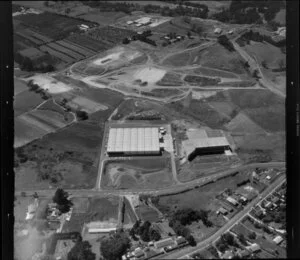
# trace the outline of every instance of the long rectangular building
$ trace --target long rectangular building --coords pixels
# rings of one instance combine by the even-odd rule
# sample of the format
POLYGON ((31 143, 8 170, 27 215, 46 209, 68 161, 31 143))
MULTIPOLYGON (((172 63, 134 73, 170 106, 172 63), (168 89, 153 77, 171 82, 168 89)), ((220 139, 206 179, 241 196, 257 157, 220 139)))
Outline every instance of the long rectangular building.
POLYGON ((109 128, 109 134, 107 147, 107 151, 109 155, 119 155, 148 154, 160 154, 159 135, 159 127, 142 127, 128 128, 109 128))

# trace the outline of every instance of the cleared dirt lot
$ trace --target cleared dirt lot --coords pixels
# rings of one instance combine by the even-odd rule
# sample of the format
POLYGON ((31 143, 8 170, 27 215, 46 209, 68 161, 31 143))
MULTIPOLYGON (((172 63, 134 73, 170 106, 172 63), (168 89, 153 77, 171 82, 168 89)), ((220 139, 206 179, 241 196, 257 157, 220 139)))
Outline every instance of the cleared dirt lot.
POLYGON ((157 158, 145 159, 138 159, 126 161, 107 161, 104 167, 102 178, 101 187, 105 189, 143 189, 160 188, 170 186, 173 182, 172 172, 171 171, 170 158, 161 158, 157 158))

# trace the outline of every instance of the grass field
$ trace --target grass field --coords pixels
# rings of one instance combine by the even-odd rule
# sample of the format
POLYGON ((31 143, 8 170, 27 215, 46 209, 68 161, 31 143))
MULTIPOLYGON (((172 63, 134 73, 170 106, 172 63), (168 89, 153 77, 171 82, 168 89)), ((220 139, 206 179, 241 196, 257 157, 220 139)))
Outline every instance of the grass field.
POLYGON ((149 92, 141 91, 141 94, 145 96, 150 96, 160 98, 165 98, 177 95, 182 94, 182 91, 178 89, 166 89, 162 88, 160 89, 156 88, 158 89, 154 89, 149 92))
MULTIPOLYGON (((14 18, 20 21, 25 25, 42 33, 51 38, 56 39, 61 39, 67 36, 72 32, 79 32, 78 25, 82 24, 82 21, 74 18, 67 17, 49 12, 45 12, 41 14, 29 14, 17 16, 14 18)), ((85 25, 92 26, 97 24, 90 22, 85 22, 85 25)))
POLYGON ((86 14, 80 15, 79 14, 78 18, 82 18, 89 21, 99 23, 97 24, 104 25, 110 25, 116 22, 117 20, 126 16, 126 14, 122 12, 103 12, 96 10, 86 14))
POLYGON ((257 124, 267 131, 273 132, 280 131, 285 131, 285 110, 284 99, 277 96, 268 90, 259 89, 257 90, 229 90, 230 99, 232 103, 239 107, 245 114, 257 124))
MULTIPOLYGON (((25 90, 21 92, 14 97, 14 115, 15 117, 27 112, 31 110, 40 104, 44 101, 41 97, 40 94, 30 91, 27 89, 25 89, 25 90)), ((22 88, 25 88, 23 81, 22 83, 22 88)))
POLYGON ((102 111, 94 114, 88 121, 76 123, 58 132, 50 134, 23 147, 16 149, 15 160, 18 164, 15 170, 16 176, 16 189, 25 189, 54 186, 60 186, 66 188, 90 188, 94 187, 96 181, 97 175, 98 160, 100 152, 102 140, 102 136, 104 129, 104 123, 99 124, 99 120, 106 111, 102 111), (21 162, 19 157, 20 153, 25 154, 28 160, 27 162, 21 162))
POLYGON ((108 189, 152 189, 165 187, 170 186, 173 182, 172 174, 171 169, 170 162, 168 158, 153 158, 147 159, 140 159, 125 161, 110 161, 106 162, 104 168, 102 178, 101 187, 108 189))
POLYGON ((184 80, 190 84, 190 85, 197 86, 208 86, 217 85, 220 81, 220 79, 218 78, 211 78, 199 76, 190 75, 186 75, 188 76, 185 76, 184 80))
POLYGON ((214 201, 216 196, 226 188, 236 189, 236 184, 244 180, 248 179, 247 175, 243 173, 239 173, 234 176, 229 176, 223 179, 219 180, 214 183, 211 183, 196 189, 178 194, 172 195, 160 196, 158 203, 154 203, 162 213, 166 214, 171 215, 173 211, 185 208, 191 208, 195 210, 201 210, 199 209, 210 210, 212 206, 214 209, 214 201))
POLYGON ((28 90, 28 88, 25 82, 22 81, 15 78, 14 81, 14 95, 16 96, 22 92, 28 90))
POLYGON ((224 70, 230 72, 238 74, 247 74, 247 73, 244 67, 244 62, 240 56, 237 52, 230 52, 222 46, 218 44, 215 44, 211 46, 206 48, 200 47, 196 49, 189 51, 185 51, 181 53, 170 56, 162 62, 166 65, 178 67, 196 64, 201 65, 208 68, 224 70))
POLYGON ((157 85, 162 86, 182 86, 183 84, 182 80, 181 79, 181 75, 175 73, 169 72, 167 72, 163 77, 163 78, 156 83, 157 85))
POLYGON ((188 116, 196 120, 200 123, 204 125, 206 125, 212 128, 222 128, 224 124, 228 122, 229 121, 228 117, 219 113, 213 108, 206 103, 201 100, 197 100, 193 99, 188 102, 182 101, 175 102, 171 104, 169 104, 166 106, 179 112, 185 116, 188 116))
POLYGON ((138 207, 137 211, 140 217, 143 221, 149 221, 150 223, 159 221, 159 219, 157 211, 156 211, 150 207, 147 206, 143 204, 142 204, 138 207))
POLYGON ((178 179, 183 182, 186 182, 194 180, 199 178, 202 177, 208 176, 219 171, 223 171, 227 169, 231 168, 231 166, 239 163, 240 161, 238 157, 237 156, 233 156, 229 157, 224 155, 209 155, 207 156, 199 156, 196 158, 191 162, 183 165, 178 168, 178 179))
POLYGON ((249 55, 253 57, 257 57, 257 58, 260 63, 265 62, 267 67, 270 68, 278 68, 281 61, 283 61, 283 64, 285 64, 286 55, 277 47, 268 43, 262 42, 252 42, 251 40, 250 44, 245 46, 244 48, 249 55))
POLYGON ((199 74, 205 76, 217 77, 232 78, 237 78, 236 74, 229 72, 221 70, 217 70, 209 68, 202 67, 194 70, 194 73, 199 74))

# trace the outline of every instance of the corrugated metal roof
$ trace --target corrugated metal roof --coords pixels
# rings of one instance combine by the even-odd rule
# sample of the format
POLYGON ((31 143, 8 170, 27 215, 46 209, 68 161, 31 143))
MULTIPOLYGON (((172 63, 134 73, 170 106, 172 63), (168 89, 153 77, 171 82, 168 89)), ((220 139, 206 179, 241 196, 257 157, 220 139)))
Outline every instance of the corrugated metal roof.
POLYGON ((109 132, 109 136, 108 140, 107 149, 108 152, 137 152, 141 153, 146 152, 159 151, 160 148, 159 143, 158 127, 142 127, 138 128, 110 128, 109 132))

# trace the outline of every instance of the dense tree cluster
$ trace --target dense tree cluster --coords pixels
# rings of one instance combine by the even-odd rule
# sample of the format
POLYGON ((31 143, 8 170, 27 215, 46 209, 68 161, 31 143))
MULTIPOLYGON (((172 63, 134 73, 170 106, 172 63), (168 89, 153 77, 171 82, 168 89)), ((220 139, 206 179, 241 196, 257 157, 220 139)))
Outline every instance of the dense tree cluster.
POLYGON ((55 70, 54 66, 51 64, 45 64, 43 63, 37 66, 31 59, 27 57, 23 57, 19 52, 17 52, 14 57, 14 59, 20 66, 21 70, 32 72, 33 71, 37 71, 45 73, 47 72, 51 72, 55 70))
POLYGON ((213 18, 223 22, 228 22, 242 24, 262 23, 262 19, 260 14, 263 14, 264 19, 269 22, 275 18, 276 13, 280 11, 280 9, 285 7, 285 1, 276 1, 268 0, 252 1, 236 0, 232 1, 228 9, 225 9, 220 12, 213 15, 213 18))
POLYGON ((141 239, 146 242, 152 241, 156 241, 160 240, 161 236, 159 232, 155 229, 154 229, 149 221, 145 221, 141 226, 141 221, 137 221, 134 225, 130 232, 131 237, 135 240, 137 240, 136 235, 140 236, 141 239))
POLYGON ((226 35, 222 35, 218 37, 218 43, 225 47, 226 49, 230 51, 230 52, 235 51, 235 49, 232 43, 228 38, 226 35))
POLYGON ((77 118, 81 120, 85 120, 88 119, 88 113, 86 111, 80 110, 76 110, 76 114, 77 118))
POLYGON ((109 238, 105 239, 101 242, 100 251, 104 259, 111 260, 116 260, 121 259, 122 255, 124 255, 126 252, 130 247, 130 240, 126 234, 122 232, 117 232, 117 233, 110 236, 109 238))
POLYGON ((68 260, 83 260, 81 259, 90 260, 95 260, 96 258, 96 254, 92 252, 90 243, 87 241, 82 241, 78 240, 68 254, 67 257, 68 260))
POLYGON ((172 17, 185 15, 190 16, 203 18, 207 18, 209 10, 207 6, 203 4, 199 4, 190 2, 186 2, 184 5, 180 3, 173 8, 167 6, 155 5, 151 4, 145 5, 141 5, 137 3, 122 2, 104 1, 84 1, 84 3, 92 7, 96 7, 103 11, 110 11, 123 12, 129 14, 134 11, 142 11, 146 13, 159 13, 163 16, 172 16, 172 17))
POLYGON ((181 225, 186 226, 184 225, 189 225, 193 222, 195 221, 202 220, 203 224, 209 227, 212 226, 212 222, 208 219, 208 212, 203 210, 194 210, 190 208, 186 208, 188 209, 184 209, 178 210, 173 214, 170 222, 174 222, 178 221, 181 225))
POLYGON ((259 32, 255 32, 251 30, 249 30, 249 31, 243 34, 237 41, 239 45, 243 46, 245 43, 248 44, 250 43, 250 39, 252 41, 261 42, 265 41, 273 45, 278 47, 282 47, 286 45, 286 41, 287 40, 283 39, 279 41, 275 41, 271 36, 260 34, 259 32))
POLYGON ((56 203, 57 203, 57 207, 60 211, 62 213, 67 213, 70 209, 70 208, 73 204, 68 198, 68 193, 63 190, 64 189, 58 188, 55 193, 55 194, 53 198, 53 202, 56 203))

